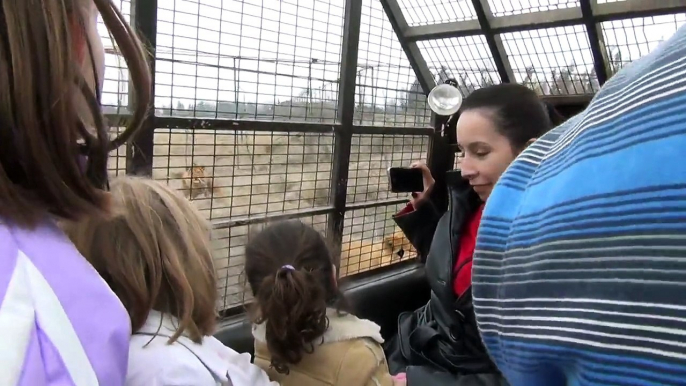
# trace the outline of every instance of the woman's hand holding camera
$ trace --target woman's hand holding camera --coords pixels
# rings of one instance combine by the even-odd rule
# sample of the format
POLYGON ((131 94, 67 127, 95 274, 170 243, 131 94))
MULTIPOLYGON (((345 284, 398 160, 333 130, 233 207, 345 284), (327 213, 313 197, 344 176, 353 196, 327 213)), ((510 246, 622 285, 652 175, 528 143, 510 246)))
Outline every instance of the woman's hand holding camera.
POLYGON ((410 202, 413 206, 416 209, 427 201, 428 201, 435 185, 435 181, 431 174, 431 172, 427 165, 423 162, 419 161, 412 164, 411 167, 420 169, 422 171, 424 191, 412 193, 412 198, 410 202))

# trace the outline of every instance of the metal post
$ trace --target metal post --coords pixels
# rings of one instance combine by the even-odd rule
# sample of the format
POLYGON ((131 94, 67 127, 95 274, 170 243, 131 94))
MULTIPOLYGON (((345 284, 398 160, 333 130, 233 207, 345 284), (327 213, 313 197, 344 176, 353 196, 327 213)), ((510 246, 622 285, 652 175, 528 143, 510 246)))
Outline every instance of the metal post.
MULTIPOLYGON (((499 34, 577 25, 585 23, 580 7, 575 7, 532 12, 489 18, 489 5, 487 0, 480 0, 480 7, 485 9, 486 18, 489 22, 490 30, 497 40, 499 34)), ((591 0, 593 19, 595 23, 618 20, 665 15, 671 15, 686 12, 686 0, 661 0, 657 1, 639 0, 627 0, 601 3, 591 0)), ((406 40, 412 42, 423 40, 443 39, 479 35, 483 33, 479 20, 465 20, 407 27, 402 29, 406 40)))
POLYGON ((608 80, 608 72, 600 42, 603 36, 599 33, 597 25, 594 19, 591 0, 580 0, 580 6, 589 41, 594 63, 594 67, 597 77, 599 85, 601 86, 608 80))
POLYGON ((406 39, 404 31, 409 27, 396 0, 379 0, 398 39, 400 44, 403 49, 412 68, 426 96, 436 85, 432 74, 418 47, 416 42, 411 42, 406 39))
POLYGON ((132 24, 137 31, 147 50, 150 53, 148 58, 151 72, 152 87, 151 94, 152 95, 149 107, 150 111, 148 116, 143 123, 141 128, 134 137, 127 149, 127 174, 144 175, 152 176, 153 154, 155 122, 155 69, 157 21, 157 0, 133 0, 131 5, 132 7, 132 24))
MULTIPOLYGON (((408 40, 405 35, 405 31, 409 28, 407 23, 398 4, 397 0, 379 0, 382 5, 392 27, 398 38, 400 44, 403 49, 425 95, 427 95, 436 85, 435 81, 431 72, 418 47, 416 42, 408 40)), ((427 155, 427 163, 436 181, 435 195, 445 195, 444 175, 446 170, 444 163, 447 155, 443 145, 446 140, 442 135, 441 129, 445 118, 432 113, 431 123, 434 128, 434 132, 430 138, 427 155)), ((444 200, 438 199, 438 203, 444 200)))
POLYGON ((449 133, 443 133, 443 126, 447 123, 448 117, 439 116, 432 112, 432 117, 431 121, 434 128, 434 132, 430 138, 429 147, 427 155, 427 165, 431 171, 435 181, 434 190, 432 196, 432 200, 441 212, 447 209, 447 187, 445 181, 445 175, 447 171, 451 169, 454 159, 449 144, 449 133))
POLYGON ((511 71, 507 70, 506 63, 501 52, 501 47, 498 43, 494 32, 491 28, 489 18, 490 10, 487 12, 482 0, 472 0, 474 10, 489 48, 492 54, 493 60, 503 83, 508 83, 515 80, 510 78, 511 71))
POLYGON ((340 254, 344 224, 349 167, 351 148, 353 119, 355 104, 355 94, 358 58, 358 53, 362 6, 362 0, 346 0, 343 41, 342 42, 342 60, 340 68, 340 80, 338 96, 338 112, 337 116, 340 126, 335 128, 335 140, 333 157, 334 163, 332 172, 331 191, 334 209, 328 218, 328 230, 335 252, 335 259, 337 268, 340 264, 340 254))

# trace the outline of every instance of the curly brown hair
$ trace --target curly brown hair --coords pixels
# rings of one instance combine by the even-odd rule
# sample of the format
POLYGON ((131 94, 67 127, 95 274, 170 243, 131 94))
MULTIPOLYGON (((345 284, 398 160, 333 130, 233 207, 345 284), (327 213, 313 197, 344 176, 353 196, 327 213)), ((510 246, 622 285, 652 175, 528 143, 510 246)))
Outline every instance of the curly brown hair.
POLYGON ((253 237, 246 247, 245 273, 255 299, 252 322, 259 324, 264 323, 266 328, 266 339, 271 358, 271 365, 277 372, 288 374, 290 365, 299 364, 304 354, 313 352, 317 341, 328 328, 327 307, 334 307, 340 312, 348 309, 347 302, 337 286, 334 262, 329 248, 325 240, 315 229, 298 221, 291 220, 271 225, 253 237))

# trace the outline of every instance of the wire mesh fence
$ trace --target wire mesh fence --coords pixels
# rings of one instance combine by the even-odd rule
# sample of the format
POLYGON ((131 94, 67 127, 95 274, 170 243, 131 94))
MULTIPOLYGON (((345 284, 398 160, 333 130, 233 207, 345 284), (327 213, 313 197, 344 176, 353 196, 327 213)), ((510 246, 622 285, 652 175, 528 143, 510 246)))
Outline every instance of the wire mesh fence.
POLYGON ((426 25, 451 22, 463 21, 476 19, 474 8, 471 0, 399 0, 398 3, 407 22, 411 26, 426 25))
POLYGON ((327 214, 304 216, 302 210, 325 206, 329 203, 333 145, 333 134, 298 132, 261 132, 244 130, 190 129, 166 129, 156 129, 152 177, 164 180, 184 193, 216 226, 212 233, 213 252, 218 278, 219 303, 216 308, 223 310, 240 306, 251 299, 243 274, 245 246, 253 232, 260 231, 268 221, 267 216, 289 214, 312 226, 326 235, 327 214))
POLYGON ((358 55, 358 66, 354 123, 358 125, 405 126, 417 127, 430 125, 431 114, 426 102, 425 95, 388 19, 378 0, 363 0, 358 55))
POLYGON ((347 203, 356 203, 406 197, 406 195, 401 195, 390 192, 387 170, 389 167, 408 166, 415 161, 425 160, 427 155, 429 140, 429 136, 391 135, 353 135, 349 167, 347 198, 347 203))
POLYGON ((416 257, 416 251, 400 229, 396 226, 392 217, 402 209, 406 204, 402 203, 354 210, 347 212, 345 216, 340 266, 340 276, 343 277, 412 259, 416 257))
POLYGON ((493 16, 498 17, 537 12, 579 7, 579 0, 487 0, 493 16))
POLYGON ((450 78, 455 79, 463 96, 467 95, 476 89, 502 82, 498 73, 491 53, 486 42, 484 35, 471 36, 421 41, 417 44, 428 65, 432 70, 436 83, 439 84, 450 78))
POLYGON ((330 198, 330 185, 332 165, 333 134, 293 132, 263 132, 232 130, 195 129, 156 129, 153 164, 153 178, 166 180, 169 184, 180 190, 190 199, 212 220, 217 220, 248 216, 257 216, 312 208, 327 205, 330 198))
MULTIPOLYGON (((128 113, 129 96, 128 94, 129 88, 128 69, 124 60, 119 54, 115 42, 110 36, 108 30, 100 18, 97 24, 98 33, 102 39, 105 52, 105 68, 101 100, 103 107, 103 112, 109 114, 124 114, 128 113)), ((115 0, 114 2, 125 17, 126 21, 130 21, 131 7, 131 0, 115 0)))
POLYGON ((413 161, 426 160, 429 141, 429 136, 368 134, 353 134, 349 170, 347 204, 374 202, 380 202, 379 205, 350 210, 345 213, 340 266, 340 276, 347 276, 399 262, 416 256, 416 252, 402 233, 394 224, 392 217, 403 207, 407 195, 390 192, 387 168, 397 166, 409 166, 413 161), (402 203, 383 204, 390 200, 402 203))
MULTIPOLYGON (((243 286, 239 274, 243 266, 242 249, 246 241, 249 229, 258 229, 266 216, 284 213, 302 217, 302 211, 326 208, 329 203, 334 139, 332 134, 300 132, 263 132, 242 130, 220 130, 208 129, 156 129, 153 165, 153 178, 164 180, 184 193, 209 218, 216 223, 232 220, 223 228, 218 227, 213 233, 216 263, 220 272, 223 293, 222 306, 234 306, 243 299, 243 286)), ((403 196, 389 193, 387 167, 408 165, 413 161, 426 159, 429 136, 367 134, 353 135, 348 186, 348 203, 397 198, 403 196)), ((344 241, 341 273, 348 275, 400 261, 400 258, 388 259, 388 252, 380 252, 397 231, 389 226, 381 226, 379 220, 383 216, 379 209, 357 210, 349 216, 355 223, 370 224, 374 232, 349 231, 344 241), (384 258, 377 261, 371 255, 383 254, 384 258), (369 244, 382 245, 381 249, 369 244)), ((311 217, 320 230, 324 230, 326 214, 311 217)))
POLYGON ((614 74, 631 62, 649 53, 662 42, 672 36, 680 27, 686 23, 686 14, 680 13, 678 14, 666 15, 610 21, 601 23, 610 75, 614 74))
POLYGON ((276 2, 234 1, 207 3, 185 0, 159 2, 157 25, 156 106, 159 115, 271 120, 334 122, 336 118, 338 84, 343 28, 344 3, 334 0, 313 0, 302 2, 282 1, 276 2))
MULTIPOLYGON (((113 177, 126 174, 127 153, 126 148, 126 143, 118 148, 110 152, 109 155, 107 167, 109 175, 113 177)), ((114 139, 118 135, 122 133, 127 128, 114 126, 109 128, 109 133, 110 139, 114 139)))
POLYGON ((570 26, 506 33, 500 35, 511 66, 515 76, 515 81, 526 85, 541 95, 570 95, 591 94, 599 89, 599 85, 593 64, 593 59, 586 29, 582 24, 570 26))

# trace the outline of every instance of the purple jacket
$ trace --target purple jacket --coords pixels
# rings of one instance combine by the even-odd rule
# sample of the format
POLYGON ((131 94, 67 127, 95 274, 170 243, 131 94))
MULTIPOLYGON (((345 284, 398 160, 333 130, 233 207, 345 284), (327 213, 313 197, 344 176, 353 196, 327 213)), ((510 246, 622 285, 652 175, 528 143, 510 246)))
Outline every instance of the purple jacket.
POLYGON ((94 269, 79 253, 53 222, 47 222, 34 230, 26 230, 6 224, 0 220, 0 364, 0 385, 37 386, 49 385, 100 386, 124 386, 127 367, 130 332, 130 320, 121 303, 94 269))

